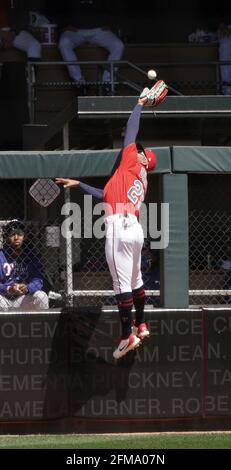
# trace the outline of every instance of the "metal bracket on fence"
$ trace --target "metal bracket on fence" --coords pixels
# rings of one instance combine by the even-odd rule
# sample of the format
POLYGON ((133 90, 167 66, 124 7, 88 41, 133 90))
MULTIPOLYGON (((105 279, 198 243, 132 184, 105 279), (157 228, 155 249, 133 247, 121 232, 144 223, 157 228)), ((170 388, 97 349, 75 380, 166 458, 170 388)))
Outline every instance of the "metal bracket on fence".
MULTIPOLYGON (((55 300, 61 300, 65 297, 91 297, 89 296, 98 297, 107 297, 114 296, 114 290, 70 290, 69 288, 69 292, 65 295, 64 293, 59 293, 51 291, 49 293, 49 298, 55 300)), ((194 290, 189 290, 189 296, 212 296, 216 295, 221 296, 231 296, 231 289, 223 290, 201 290, 198 289, 194 290)), ((146 290, 145 292, 146 296, 160 296, 160 290, 146 290)))
MULTIPOLYGON (((87 297, 91 296, 100 297, 107 297, 114 296, 114 291, 112 290, 76 290, 70 291, 70 289, 67 295, 69 297, 87 297)), ((50 290, 49 295, 49 299, 56 300, 62 300, 64 296, 64 293, 58 293, 50 290)), ((160 290, 147 290, 145 295, 152 296, 160 296, 160 290)))
POLYGON ((214 295, 223 296, 231 296, 231 291, 230 289, 224 290, 219 289, 209 290, 201 290, 198 289, 194 290, 189 290, 189 295, 192 296, 216 296, 214 295))

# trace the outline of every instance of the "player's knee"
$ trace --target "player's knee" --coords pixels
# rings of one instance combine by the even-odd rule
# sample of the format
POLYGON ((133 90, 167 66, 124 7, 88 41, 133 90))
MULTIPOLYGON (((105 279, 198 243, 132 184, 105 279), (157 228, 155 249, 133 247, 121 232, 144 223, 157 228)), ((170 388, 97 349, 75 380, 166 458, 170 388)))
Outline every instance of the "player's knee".
POLYGON ((60 51, 65 50, 71 48, 73 48, 73 44, 70 38, 71 37, 69 37, 64 33, 63 37, 62 35, 59 41, 58 48, 59 46, 60 51))
POLYGON ((47 294, 43 291, 36 291, 33 295, 33 302, 37 310, 38 309, 42 309, 46 310, 49 309, 49 300, 47 294))
POLYGON ((5 298, 3 297, 5 296, 0 296, 0 311, 8 311, 8 304, 5 298))
POLYGON ((42 49, 41 43, 36 39, 32 36, 31 35, 28 39, 27 46, 27 53, 28 57, 32 60, 37 60, 41 59, 42 49))
POLYGON ((119 61, 122 56, 124 51, 124 45, 122 41, 117 37, 114 35, 112 40, 108 42, 106 46, 109 51, 115 55, 118 59, 119 61))
POLYGON ((115 46, 115 49, 119 58, 121 58, 124 52, 124 47, 125 49, 124 43, 118 38, 117 38, 115 46))
POLYGON ((42 48, 41 44, 37 39, 33 38, 33 40, 31 42, 31 48, 32 46, 35 51, 36 51, 39 56, 41 56, 42 48))

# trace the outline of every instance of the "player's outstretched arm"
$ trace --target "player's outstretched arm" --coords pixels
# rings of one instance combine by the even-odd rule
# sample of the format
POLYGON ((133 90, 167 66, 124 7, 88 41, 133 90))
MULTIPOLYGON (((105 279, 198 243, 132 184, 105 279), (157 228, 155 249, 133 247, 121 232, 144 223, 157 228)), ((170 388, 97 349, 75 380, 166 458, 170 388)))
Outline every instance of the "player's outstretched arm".
POLYGON ((123 146, 125 147, 132 143, 136 142, 137 135, 139 131, 140 119, 142 108, 144 104, 146 104, 147 100, 148 100, 147 96, 143 96, 145 97, 139 97, 138 101, 131 114, 128 120, 126 127, 125 133, 124 142, 123 146))
POLYGON ((147 96, 143 96, 145 97, 139 97, 138 102, 139 105, 145 105, 146 104, 148 100, 147 96))
POLYGON ((56 184, 62 184, 64 188, 72 187, 77 186, 81 183, 79 182, 81 181, 72 179, 64 178, 56 178, 55 180, 56 184))
POLYGON ((86 194, 90 194, 91 195, 95 198, 101 200, 103 199, 103 190, 99 188, 96 188, 92 186, 86 184, 77 180, 65 178, 56 178, 55 181, 58 184, 63 184, 64 189, 65 188, 69 188, 77 186, 83 190, 86 194))

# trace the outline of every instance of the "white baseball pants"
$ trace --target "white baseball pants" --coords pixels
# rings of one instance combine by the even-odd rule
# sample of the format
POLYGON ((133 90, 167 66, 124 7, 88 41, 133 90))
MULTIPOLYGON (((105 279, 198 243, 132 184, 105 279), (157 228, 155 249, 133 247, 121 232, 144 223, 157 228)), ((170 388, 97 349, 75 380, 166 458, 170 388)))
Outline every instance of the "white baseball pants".
POLYGON ((2 295, 0 295, 0 311, 7 311, 10 309, 22 309, 29 310, 27 309, 38 310, 45 310, 49 309, 49 302, 47 294, 43 291, 37 291, 33 294, 22 295, 12 300, 2 295))
POLYGON ((106 237, 105 252, 108 265, 113 281, 113 286, 115 294, 119 294, 132 291, 132 290, 137 289, 143 285, 141 270, 141 253, 144 240, 144 236, 142 227, 138 221, 136 216, 128 214, 127 217, 121 214, 115 214, 105 218, 106 237))

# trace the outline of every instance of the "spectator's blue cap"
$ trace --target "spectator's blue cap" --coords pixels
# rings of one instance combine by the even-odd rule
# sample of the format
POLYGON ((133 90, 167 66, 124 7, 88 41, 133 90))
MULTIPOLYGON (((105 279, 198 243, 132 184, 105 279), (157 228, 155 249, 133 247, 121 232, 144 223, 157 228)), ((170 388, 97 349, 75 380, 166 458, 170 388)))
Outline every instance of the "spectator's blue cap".
POLYGON ((10 236, 16 233, 24 234, 25 232, 25 226, 23 222, 17 219, 14 219, 3 226, 3 235, 6 237, 10 236))

